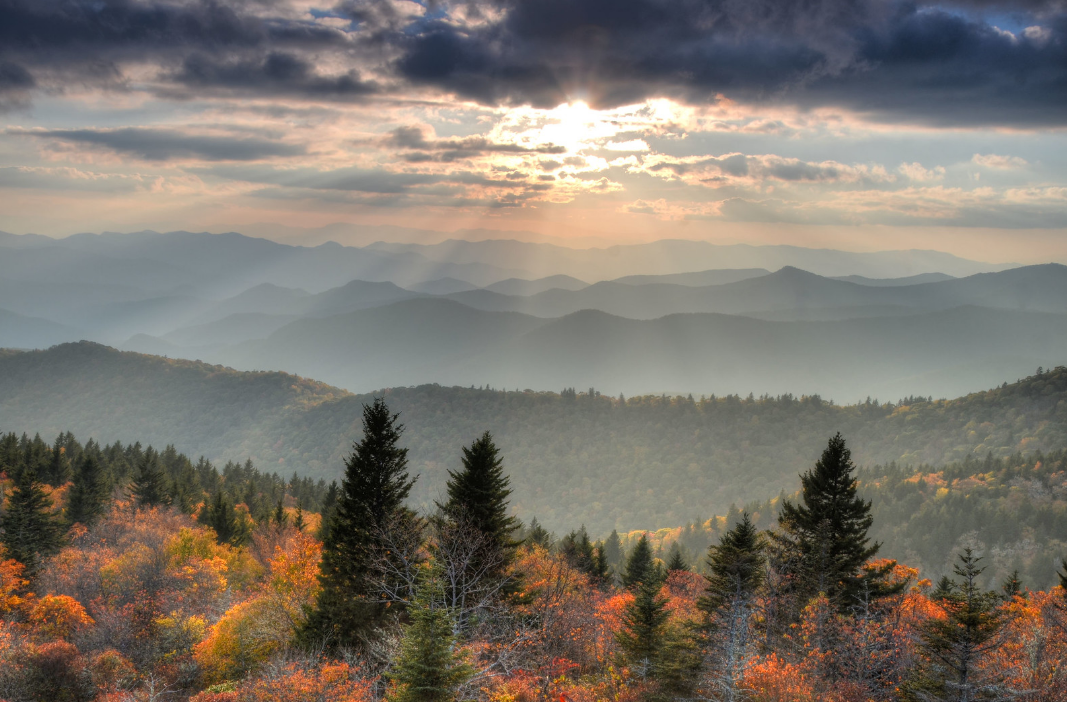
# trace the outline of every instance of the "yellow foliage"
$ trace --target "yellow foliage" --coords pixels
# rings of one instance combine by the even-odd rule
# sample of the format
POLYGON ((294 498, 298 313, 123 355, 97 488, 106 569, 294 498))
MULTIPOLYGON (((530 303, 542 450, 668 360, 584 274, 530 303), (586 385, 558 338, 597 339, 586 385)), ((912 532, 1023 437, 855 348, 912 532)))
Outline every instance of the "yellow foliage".
POLYGON ((261 596, 234 606, 210 629, 209 636, 194 648, 194 657, 206 672, 209 681, 219 682, 240 677, 257 668, 288 642, 291 630, 290 623, 269 596, 261 596))
POLYGON ((48 595, 39 599, 30 612, 28 619, 31 626, 38 632, 49 638, 56 639, 67 639, 76 631, 85 626, 89 626, 95 623, 80 603, 73 598, 65 595, 48 595))

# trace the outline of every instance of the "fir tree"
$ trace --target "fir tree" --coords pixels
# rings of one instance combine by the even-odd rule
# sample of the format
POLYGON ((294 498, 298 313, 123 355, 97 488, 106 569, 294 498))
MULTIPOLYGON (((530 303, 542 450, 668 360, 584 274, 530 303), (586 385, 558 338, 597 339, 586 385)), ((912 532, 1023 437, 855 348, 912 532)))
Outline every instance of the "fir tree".
POLYGON ((61 433, 56 439, 51 450, 51 452, 47 475, 45 475, 43 481, 54 487, 62 485, 70 479, 70 462, 66 453, 65 443, 66 439, 65 435, 61 433))
POLYGON ((363 408, 363 437, 347 461, 339 497, 324 541, 320 578, 322 589, 316 609, 309 618, 301 636, 307 644, 325 644, 332 647, 357 645, 384 614, 385 608, 371 579, 373 570, 378 567, 381 534, 388 529, 416 531, 416 517, 403 505, 414 483, 407 471, 407 450, 398 445, 404 427, 380 397, 363 408))
POLYGON ((618 534, 617 530, 613 529, 604 545, 604 556, 610 568, 617 569, 621 565, 623 558, 623 554, 621 540, 618 534))
POLYGON ((1014 570, 1005 580, 1001 585, 1002 599, 1009 602, 1013 600, 1016 596, 1025 596, 1025 590, 1019 577, 1019 570, 1014 570))
POLYGON ((92 526, 98 518, 108 511, 109 493, 106 478, 95 456, 87 453, 74 473, 66 508, 66 519, 69 524, 80 523, 86 526, 92 526))
POLYGON ((655 586, 658 591, 659 583, 659 574, 653 558, 651 547, 646 535, 642 534, 627 560, 622 577, 622 584, 628 589, 634 589, 641 583, 647 582, 655 586))
POLYGON ((457 688, 470 678, 474 671, 457 653, 452 619, 447 609, 441 605, 444 589, 440 575, 434 567, 423 567, 420 572, 414 600, 408 611, 410 623, 404 627, 400 650, 388 678, 397 685, 387 699, 391 702, 455 702, 457 688))
POLYGON ((293 523, 294 529, 298 532, 303 532, 306 526, 303 512, 302 505, 298 503, 293 523))
POLYGON ((0 542, 4 547, 6 557, 11 558, 23 564, 25 577, 32 579, 36 574, 42 558, 56 551, 62 543, 62 526, 51 513, 52 501, 45 493, 37 479, 35 469, 26 466, 16 477, 12 491, 8 497, 6 509, 0 519, 0 542))
POLYGON ((665 631, 669 613, 666 608, 667 598, 659 596, 660 584, 656 578, 646 578, 637 582, 634 600, 627 607, 623 616, 623 627, 617 634, 616 638, 626 662, 643 678, 655 678, 664 649, 666 640, 665 631))
POLYGON ((276 505, 276 507, 272 515, 271 520, 276 526, 281 527, 288 526, 288 516, 284 508, 283 499, 279 499, 276 505))
POLYGON ((711 688, 726 702, 733 702, 742 698, 744 673, 754 653, 755 642, 752 627, 753 612, 757 593, 764 580, 765 557, 763 540, 746 512, 735 526, 723 535, 718 545, 709 548, 705 592, 696 604, 703 615, 700 636, 708 660, 712 662, 707 671, 711 688))
POLYGON ((844 438, 839 433, 831 439, 815 467, 801 476, 802 489, 801 502, 796 504, 784 500, 779 517, 780 532, 776 535, 780 547, 787 555, 786 560, 802 600, 824 593, 840 607, 847 608, 855 603, 855 596, 862 590, 864 578, 875 581, 886 573, 878 572, 861 576, 863 565, 879 551, 880 544, 870 542, 867 533, 873 521, 870 502, 858 497, 854 466, 844 438))
POLYGON ((904 698, 910 700, 941 700, 959 702, 989 699, 1006 699, 998 669, 981 664, 1002 644, 1004 620, 997 608, 1000 599, 996 593, 983 591, 977 584, 977 578, 983 571, 971 549, 966 549, 954 570, 959 579, 953 591, 939 603, 947 616, 927 619, 922 628, 920 650, 921 660, 904 689, 904 698))
POLYGON ((508 515, 508 498, 512 492, 509 486, 509 478, 503 473, 502 460, 490 434, 487 430, 468 447, 463 447, 462 470, 458 472, 449 471, 447 486, 448 501, 443 505, 439 505, 446 517, 476 530, 487 542, 488 557, 499 564, 494 575, 501 576, 519 544, 511 537, 519 525, 518 520, 508 515))
POLYGON ((149 446, 144 452, 138 465, 130 491, 138 506, 149 507, 169 504, 171 498, 168 493, 166 476, 159 464, 159 458, 157 452, 149 446))
POLYGON ((245 543, 250 535, 248 526, 235 509, 233 505, 224 495, 220 489, 209 504, 205 504, 201 509, 198 520, 202 524, 211 528, 216 532, 218 543, 228 543, 235 546, 239 546, 245 543))
POLYGON ((526 537, 527 544, 537 545, 548 550, 552 544, 552 536, 538 521, 536 517, 533 517, 529 526, 528 533, 526 537))
POLYGON ((328 538, 329 532, 329 526, 332 522, 333 516, 336 510, 340 492, 336 481, 331 481, 323 500, 320 515, 320 524, 316 535, 324 544, 328 538))
POLYGON ((936 602, 940 601, 952 595, 955 589, 955 584, 949 576, 945 575, 940 578, 936 586, 931 592, 930 598, 936 602))
POLYGON ((668 574, 675 571, 682 572, 686 572, 690 571, 690 566, 682 552, 680 545, 676 540, 672 545, 666 568, 668 574))

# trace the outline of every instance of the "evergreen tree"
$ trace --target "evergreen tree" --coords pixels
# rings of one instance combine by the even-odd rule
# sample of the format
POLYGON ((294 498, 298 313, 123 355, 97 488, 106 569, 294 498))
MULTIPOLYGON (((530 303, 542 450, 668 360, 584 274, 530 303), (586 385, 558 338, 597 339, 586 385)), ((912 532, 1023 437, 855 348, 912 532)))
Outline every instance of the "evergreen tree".
POLYGON ((1025 590, 1019 577, 1019 570, 1014 570, 1002 584, 1001 588, 1002 594, 1002 599, 1009 602, 1017 596, 1025 596, 1025 590))
POLYGON ((170 504, 170 497, 168 493, 166 476, 159 464, 158 453, 150 447, 144 451, 139 462, 130 491, 138 506, 149 507, 170 504))
POLYGON ((276 505, 276 507, 272 515, 271 520, 277 527, 284 527, 288 525, 288 516, 285 511, 283 501, 283 499, 279 499, 276 505))
MULTIPOLYGON (((875 586, 883 572, 861 575, 863 565, 879 551, 880 544, 870 542, 867 533, 873 521, 870 502, 858 497, 854 466, 844 438, 839 433, 831 439, 815 467, 801 476, 802 492, 800 503, 783 502, 779 518, 778 544, 787 555, 785 560, 802 602, 822 592, 842 609, 854 605, 855 596, 863 589, 865 577, 875 586)), ((877 595, 883 593, 875 587, 877 595)))
POLYGON ((303 532, 306 526, 303 513, 302 505, 298 503, 293 524, 294 529, 298 532, 303 532))
POLYGON ((610 568, 617 570, 621 564, 623 559, 623 554, 621 540, 617 531, 613 529, 604 545, 604 556, 610 568))
POLYGON ((1002 644, 1004 620, 997 608, 1000 599, 996 593, 983 591, 977 584, 977 578, 983 571, 971 549, 966 549, 954 571, 960 579, 951 593, 939 603, 946 614, 944 618, 931 617, 922 625, 920 650, 921 660, 904 689, 904 699, 966 702, 989 699, 1007 699, 1001 686, 1001 675, 995 666, 984 666, 983 662, 1002 644))
POLYGON ((546 549, 550 548, 552 544, 552 536, 538 521, 536 517, 533 517, 529 526, 526 542, 530 544, 534 544, 546 549))
POLYGON ((17 475, 4 512, 0 517, 0 542, 4 547, 5 555, 23 564, 25 577, 32 579, 36 574, 42 559, 58 549, 62 541, 62 526, 51 513, 52 501, 45 493, 37 479, 35 470, 26 466, 17 475))
POLYGON ((682 552, 680 545, 676 540, 672 545, 666 568, 668 574, 675 571, 686 572, 690 570, 690 566, 682 552))
POLYGON ((204 505, 201 509, 198 519, 200 523, 211 528, 216 532, 218 543, 228 543, 235 546, 239 546, 247 542, 250 532, 247 524, 236 511, 233 504, 226 498, 222 491, 218 490, 210 503, 204 505))
POLYGON ((746 669, 754 653, 755 643, 752 624, 753 612, 757 593, 764 580, 765 557, 763 540, 746 512, 735 526, 723 535, 718 545, 709 548, 705 592, 696 604, 703 615, 700 636, 708 660, 712 662, 707 671, 708 685, 725 702, 734 702, 742 698, 743 690, 741 686, 746 669))
POLYGON ((96 457, 87 453, 75 471, 67 502, 66 519, 69 524, 80 523, 88 527, 93 525, 98 518, 107 512, 109 505, 109 493, 106 477, 96 457))
POLYGON ((500 564, 492 575, 501 576, 519 544, 511 537, 519 525, 518 520, 508 515, 508 498, 512 492, 509 486, 510 479, 503 473, 502 460, 490 434, 487 430, 468 447, 463 447, 462 470, 458 472, 449 471, 447 486, 448 501, 443 505, 439 505, 446 517, 458 523, 462 523, 480 533, 487 542, 487 550, 491 552, 487 557, 500 564))
POLYGON ((650 544, 646 535, 642 534, 627 560, 622 577, 622 586, 632 590, 640 584, 646 582, 655 586, 658 591, 659 583, 659 574, 654 561, 650 544))
POLYGON ((447 609, 441 605, 444 587, 440 575, 435 567, 424 567, 420 571, 414 601, 408 611, 410 622, 404 628, 400 649, 389 678, 397 686, 387 698, 389 702, 455 702, 457 688, 470 678, 474 671, 457 653, 452 619, 447 609))
POLYGON ((414 483, 407 471, 407 450, 398 445, 404 427, 380 397, 363 408, 363 438, 356 444, 348 460, 337 503, 324 541, 320 578, 322 589, 316 609, 309 618, 301 636, 309 644, 325 644, 332 647, 357 645, 384 614, 385 608, 371 579, 379 558, 381 534, 386 530, 417 530, 415 515, 403 505, 414 483))
POLYGON ((659 596, 660 584, 657 578, 646 578, 637 582, 634 600, 627 607, 623 617, 623 628, 618 632, 616 637, 625 660, 641 677, 654 679, 665 648, 666 639, 665 632, 669 614, 666 608, 667 598, 659 596))
POLYGON ((1057 571, 1057 575, 1059 579, 1059 585, 1063 590, 1064 599, 1067 599, 1067 559, 1062 560, 1062 572, 1057 571))
POLYGON ((323 500, 320 515, 320 523, 318 531, 316 535, 324 544, 328 538, 329 532, 329 527, 332 522, 337 505, 340 493, 338 485, 336 481, 331 481, 323 500))
POLYGON ((955 589, 955 584, 950 577, 946 575, 941 577, 934 589, 932 591, 930 596, 935 602, 940 601, 952 595, 955 589))
POLYGON ((47 474, 43 476, 43 481, 54 487, 62 485, 70 479, 70 462, 68 458, 65 445, 66 441, 66 435, 61 433, 57 437, 52 447, 47 474))

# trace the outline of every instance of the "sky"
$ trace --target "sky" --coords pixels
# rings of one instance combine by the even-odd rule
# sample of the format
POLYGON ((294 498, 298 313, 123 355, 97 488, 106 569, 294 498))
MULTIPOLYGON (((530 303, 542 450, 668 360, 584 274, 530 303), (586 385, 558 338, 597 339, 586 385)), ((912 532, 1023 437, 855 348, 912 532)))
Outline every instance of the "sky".
POLYGON ((900 2, 892 0, 485 0, 426 2, 405 0, 0 0, 0 230, 61 236, 84 231, 175 230, 242 231, 298 243, 357 236, 353 227, 399 227, 449 232, 474 229, 582 246, 676 238, 869 250, 909 248, 937 249, 991 262, 1067 260, 1067 0, 900 2))

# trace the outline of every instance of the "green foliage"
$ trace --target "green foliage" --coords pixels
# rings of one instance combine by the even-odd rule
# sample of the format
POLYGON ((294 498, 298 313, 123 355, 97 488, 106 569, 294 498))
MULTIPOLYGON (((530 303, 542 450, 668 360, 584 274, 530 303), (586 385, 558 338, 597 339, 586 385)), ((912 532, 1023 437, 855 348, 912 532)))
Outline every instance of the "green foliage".
POLYGON ((604 552, 603 544, 599 542, 595 544, 591 542, 584 525, 579 530, 573 531, 561 540, 559 547, 561 551, 572 565, 581 572, 589 576, 592 582, 599 587, 609 583, 610 571, 604 552))
POLYGON ((623 626, 616 636, 625 661, 643 675, 654 678, 657 667, 664 653, 666 638, 666 627, 669 616, 667 609, 667 598, 659 595, 660 583, 656 578, 647 578, 636 583, 635 599, 627 606, 623 616, 623 626))
MULTIPOLYGON (((818 397, 632 397, 624 399, 582 394, 569 399, 554 393, 423 386, 382 391, 394 411, 402 411, 409 432, 411 470, 423 476, 411 492, 412 506, 429 512, 456 465, 455 449, 488 427, 507 460, 517 517, 528 520, 535 514, 546 528, 561 534, 584 522, 592 535, 681 525, 696 516, 725 513, 731 502, 745 505, 794 488, 796 477, 824 447, 826 437, 839 430, 849 437, 858 465, 944 465, 992 452, 994 459, 1067 448, 1067 369, 1057 369, 1002 387, 953 400, 911 398, 891 404, 874 402, 841 407, 818 397)), ((0 426, 29 431, 73 431, 83 436, 175 446, 191 456, 203 455, 219 465, 251 457, 257 466, 278 466, 327 483, 335 477, 360 429, 352 420, 371 399, 283 373, 245 373, 207 364, 119 352, 95 344, 81 343, 0 357, 0 426)), ((703 553, 708 543, 686 545, 691 553, 703 553)))
POLYGON ((905 689, 905 698, 912 700, 951 700, 968 701, 1004 699, 1006 691, 1001 688, 999 675, 980 664, 1001 646, 1005 615, 997 608, 1000 600, 996 593, 983 590, 977 583, 982 571, 971 549, 966 549, 954 571, 959 579, 950 593, 939 601, 947 617, 927 619, 922 628, 920 649, 921 659, 905 689))
POLYGON ((653 558, 651 546, 646 535, 642 535, 628 557, 622 577, 622 585, 631 590, 636 588, 643 583, 656 586, 657 591, 660 584, 660 574, 653 558))
MULTIPOLYGON (((448 473, 450 477, 446 487, 448 499, 444 505, 438 505, 447 518, 479 533, 486 542, 487 558, 498 564, 489 575, 495 577, 501 575, 510 561, 515 549, 519 544, 511 537, 519 526, 518 520, 508 514, 508 498, 511 494, 508 477, 504 474, 502 459, 490 433, 486 431, 468 447, 463 446, 462 471, 448 473)), ((474 569, 481 569, 475 563, 474 569)))
POLYGON ((244 518, 236 512, 235 508, 221 491, 217 491, 212 501, 202 507, 198 519, 200 523, 214 530, 219 543, 228 543, 235 546, 239 546, 245 544, 251 536, 249 526, 244 518))
POLYGON ((139 506, 150 507, 169 504, 171 499, 167 486, 166 476, 159 464, 159 456, 150 446, 144 453, 137 467, 137 471, 130 487, 130 494, 139 506))
POLYGON ((666 569, 668 574, 675 571, 685 572, 690 570, 690 566, 682 552, 680 544, 676 541, 672 545, 669 558, 667 562, 666 569))
POLYGON ((720 608, 734 601, 751 599, 763 582, 766 560, 764 539, 752 523, 748 514, 744 513, 741 521, 723 535, 718 545, 710 548, 708 554, 705 592, 698 602, 698 606, 709 621, 720 608))
POLYGON ((533 517, 527 530, 526 537, 526 543, 535 544, 547 549, 551 547, 553 539, 552 535, 539 523, 536 517, 533 517))
POLYGON ((52 501, 45 493, 37 479, 35 470, 27 467, 17 475, 4 512, 0 517, 0 542, 4 547, 5 555, 23 564, 25 577, 33 579, 41 564, 42 558, 52 553, 60 547, 63 533, 62 526, 57 518, 51 513, 52 501))
POLYGON ((66 507, 66 518, 69 524, 80 523, 89 527, 101 516, 106 513, 110 506, 110 497, 105 475, 97 458, 89 453, 80 463, 75 472, 66 507))
POLYGON ((861 586, 861 567, 879 550, 880 544, 871 544, 867 534, 873 522, 870 503, 857 496, 858 487, 850 452, 843 437, 839 433, 830 439, 820 459, 813 468, 801 476, 802 490, 800 503, 784 502, 779 515, 779 530, 774 537, 785 554, 783 561, 803 600, 822 593, 843 608, 852 604, 852 596, 861 586))
POLYGON ((399 522, 414 522, 415 516, 403 505, 414 483, 407 471, 407 449, 398 446, 403 427, 382 399, 378 399, 363 408, 364 435, 347 461, 338 502, 324 541, 320 581, 323 588, 315 611, 308 621, 302 636, 309 643, 324 643, 332 647, 357 645, 384 614, 384 605, 379 602, 369 577, 375 561, 382 533, 388 529, 405 530, 399 522))
POLYGON ((470 678, 474 671, 457 652, 452 619, 447 609, 441 606, 444 587, 441 577, 434 566, 422 567, 414 600, 408 610, 410 623, 404 627, 400 649, 388 678, 397 685, 387 699, 391 702, 455 702, 457 688, 470 678))

